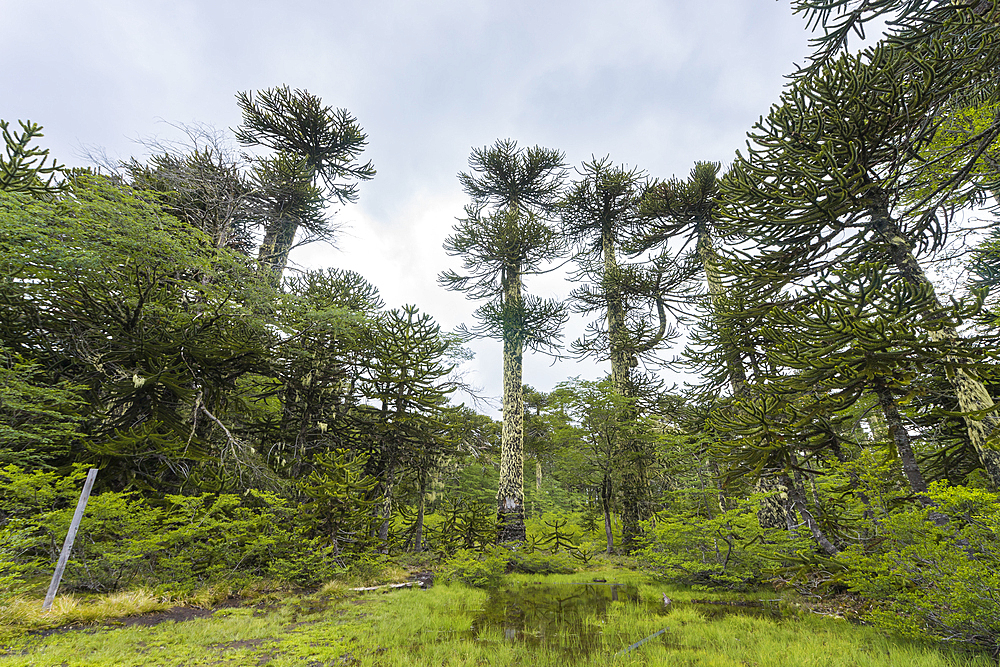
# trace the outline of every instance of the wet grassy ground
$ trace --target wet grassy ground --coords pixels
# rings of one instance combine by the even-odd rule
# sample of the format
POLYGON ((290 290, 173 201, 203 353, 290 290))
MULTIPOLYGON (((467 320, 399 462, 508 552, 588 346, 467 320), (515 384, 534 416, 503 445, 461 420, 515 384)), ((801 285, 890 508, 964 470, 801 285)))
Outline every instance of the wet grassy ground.
POLYGON ((310 595, 264 598, 251 603, 208 610, 182 607, 90 626, 46 631, 14 638, 0 658, 0 666, 185 665, 265 665, 273 667, 343 665, 668 665, 882 667, 890 665, 925 667, 992 665, 988 659, 942 653, 935 647, 882 637, 869 628, 803 611, 786 603, 673 589, 651 583, 634 573, 608 571, 583 575, 510 577, 504 589, 491 593, 458 585, 354 594, 336 586, 310 595), (630 651, 629 646, 653 635, 657 635, 630 651))

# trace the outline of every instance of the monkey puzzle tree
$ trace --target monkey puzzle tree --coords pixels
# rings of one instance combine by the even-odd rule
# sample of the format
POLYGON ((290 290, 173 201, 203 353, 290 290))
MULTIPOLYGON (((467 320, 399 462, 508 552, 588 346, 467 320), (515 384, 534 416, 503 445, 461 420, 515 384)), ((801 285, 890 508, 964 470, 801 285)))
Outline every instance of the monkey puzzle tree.
MULTIPOLYGON (((748 332, 757 328, 741 322, 747 315, 742 310, 754 307, 725 284, 725 262, 716 251, 714 240, 718 226, 718 162, 697 162, 686 180, 675 178, 651 184, 644 195, 640 210, 645 222, 640 247, 645 248, 680 242, 686 247, 693 245, 693 263, 705 277, 708 297, 701 309, 704 314, 695 329, 692 343, 708 342, 709 355, 702 349, 694 351, 689 347, 687 357, 706 379, 703 391, 711 397, 728 383, 732 399, 749 398, 748 376, 760 381, 760 341, 748 332)), ((782 460, 763 461, 755 471, 757 490, 771 494, 762 504, 758 515, 762 527, 781 528, 792 524, 788 494, 782 460)), ((726 436, 720 432, 716 437, 718 441, 726 440, 726 436)), ((733 405, 723 404, 716 409, 731 409, 733 405)))
POLYGON ((386 542, 396 486, 399 477, 412 474, 417 490, 417 516, 413 540, 413 551, 422 551, 425 498, 432 473, 449 447, 442 416, 448 396, 456 387, 447 378, 455 367, 446 359, 455 342, 441 333, 440 327, 429 314, 419 312, 415 305, 406 306, 379 314, 366 342, 372 356, 363 374, 362 380, 367 398, 377 402, 378 413, 374 417, 374 435, 382 480, 383 508, 379 539, 386 542))
MULTIPOLYGON (((579 172, 581 177, 571 185, 561 204, 562 232, 577 249, 575 279, 587 282, 573 291, 570 296, 577 313, 599 313, 600 318, 589 326, 587 335, 572 344, 578 354, 611 361, 611 385, 622 398, 633 400, 649 388, 649 381, 636 371, 640 358, 653 356, 657 347, 675 332, 667 326, 667 296, 675 298, 685 278, 683 266, 665 261, 623 263, 620 257, 621 249, 634 243, 639 223, 638 209, 644 178, 639 170, 613 165, 608 158, 594 159, 583 164, 579 172), (649 319, 655 319, 657 326, 649 326, 649 319)), ((640 521, 648 518, 651 511, 649 484, 646 474, 652 454, 643 439, 629 438, 614 443, 621 475, 622 533, 623 545, 629 549, 640 530, 640 521)), ((638 415, 621 411, 617 414, 624 420, 636 420, 638 415)), ((615 432, 623 438, 632 432, 622 427, 615 432)))
POLYGON ((445 288, 464 292, 472 299, 487 301, 475 311, 480 324, 465 332, 469 335, 496 338, 503 342, 503 417, 500 479, 497 497, 498 542, 516 542, 525 539, 523 485, 523 349, 551 351, 559 341, 559 330, 566 318, 563 304, 523 293, 523 278, 543 272, 542 266, 563 252, 562 239, 549 224, 565 178, 564 153, 540 147, 519 148, 514 140, 499 140, 492 146, 473 150, 469 163, 471 172, 459 174, 460 183, 472 200, 443 246, 449 254, 463 257, 464 275, 450 270, 440 274, 439 281, 445 288))
POLYGON ((240 92, 236 96, 243 115, 243 124, 236 132, 237 140, 246 146, 259 146, 275 151, 270 157, 259 159, 253 176, 260 198, 270 210, 258 261, 272 272, 272 282, 279 283, 297 232, 301 227, 314 237, 325 238, 329 235, 329 223, 322 210, 327 200, 333 198, 342 204, 357 201, 357 181, 370 179, 376 174, 372 162, 358 163, 357 158, 367 144, 367 136, 347 109, 335 109, 323 105, 320 98, 304 90, 283 86, 254 93, 240 92))
MULTIPOLYGON (((946 241, 946 230, 936 214, 943 203, 954 200, 963 189, 981 186, 956 177, 916 204, 903 207, 901 193, 922 182, 927 169, 918 152, 932 140, 938 127, 933 115, 945 91, 966 87, 977 72, 958 69, 927 54, 906 52, 883 46, 840 59, 796 80, 766 118, 756 124, 746 156, 739 154, 723 183, 724 211, 728 230, 756 244, 744 281, 753 288, 787 292, 818 278, 831 268, 863 260, 885 262, 897 276, 917 288, 934 305, 920 323, 932 341, 957 343, 955 323, 939 316, 943 309, 924 270, 916 260, 917 255, 932 256, 946 241)), ((1000 453, 991 437, 997 419, 993 401, 966 359, 945 352, 940 359, 965 417, 969 438, 993 484, 1000 487, 1000 453)))

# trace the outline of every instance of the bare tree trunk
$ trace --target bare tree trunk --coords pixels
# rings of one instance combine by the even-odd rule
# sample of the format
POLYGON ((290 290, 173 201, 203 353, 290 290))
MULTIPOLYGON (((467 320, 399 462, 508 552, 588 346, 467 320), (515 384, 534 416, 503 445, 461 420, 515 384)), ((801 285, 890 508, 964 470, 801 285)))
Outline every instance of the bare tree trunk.
POLYGON ((873 387, 884 415, 889 434, 900 460, 903 473, 907 480, 912 492, 920 497, 927 492, 927 485, 919 469, 911 444, 909 436, 890 390, 882 378, 878 378, 873 381, 873 387))
POLYGON ((379 527, 378 536, 379 541, 382 543, 384 552, 388 554, 389 548, 389 527, 391 519, 392 505, 392 494, 394 486, 394 466, 390 465, 387 475, 387 479, 385 485, 384 499, 382 505, 382 521, 379 527))
POLYGON ((823 551, 831 556, 837 555, 839 550, 826 536, 808 508, 803 492, 789 479, 787 475, 783 475, 783 482, 789 490, 789 496, 793 506, 797 509, 799 514, 809 529, 813 538, 823 551))
MULTIPOLYGON (((609 228, 602 235, 602 251, 604 262, 604 279, 609 291, 607 298, 607 323, 609 337, 612 387, 619 396, 633 398, 632 371, 635 360, 630 346, 626 320, 626 312, 620 284, 620 271, 617 261, 615 245, 609 228)), ((640 522, 647 517, 649 488, 643 444, 625 436, 615 443, 621 474, 619 492, 621 500, 622 545, 627 551, 641 534, 640 522)), ((620 417, 622 421, 634 420, 637 415, 627 414, 620 417)))
POLYGON ((423 551, 423 534, 425 511, 425 490, 426 484, 422 472, 419 476, 418 505, 417 519, 414 531, 413 547, 413 551, 418 553, 423 551))
POLYGON ((523 470, 524 421, 523 380, 523 345, 524 335, 520 323, 506 321, 510 314, 521 311, 521 276, 515 269, 508 269, 503 276, 503 307, 505 315, 503 342, 503 418, 501 433, 501 452, 500 473, 497 498, 497 517, 498 543, 523 542, 526 537, 524 509, 523 470))
POLYGON ((602 480, 601 493, 601 498, 604 521, 606 540, 606 554, 611 555, 614 549, 614 540, 611 520, 610 503, 612 488, 610 477, 606 472, 602 480))

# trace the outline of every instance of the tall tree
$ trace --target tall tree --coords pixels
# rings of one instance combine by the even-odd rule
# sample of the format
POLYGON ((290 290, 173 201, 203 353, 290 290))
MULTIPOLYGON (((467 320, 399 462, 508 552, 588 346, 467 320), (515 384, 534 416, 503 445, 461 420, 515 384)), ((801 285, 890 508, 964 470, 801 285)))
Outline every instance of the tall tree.
MULTIPOLYGON (((578 169, 580 177, 571 185, 561 205, 563 234, 579 249, 575 257, 578 268, 574 279, 587 282, 570 294, 574 310, 583 313, 599 313, 600 319, 590 325, 588 335, 574 342, 573 347, 578 354, 610 361, 612 387, 630 405, 637 405, 633 399, 653 388, 638 369, 640 359, 649 360, 662 342, 676 333, 667 323, 666 295, 676 298, 678 289, 686 277, 684 269, 662 259, 651 266, 644 262, 622 262, 622 248, 634 244, 639 224, 639 206, 644 178, 639 170, 613 165, 608 158, 595 158, 578 169)), ((628 549, 640 533, 640 522, 651 514, 649 482, 646 474, 651 455, 642 439, 631 439, 614 443, 621 472, 622 541, 628 549)), ((639 414, 615 413, 625 421, 635 421, 639 414)), ((623 427, 613 432, 623 438, 631 432, 623 427)))
MULTIPOLYGON (((749 283, 773 291, 811 282, 830 268, 868 259, 883 259, 896 275, 918 289, 932 304, 921 324, 932 341, 953 343, 958 350, 955 322, 940 316, 944 309, 916 256, 931 256, 946 242, 946 229, 936 214, 944 202, 953 201, 963 188, 981 187, 968 179, 953 179, 913 206, 902 206, 900 193, 923 181, 926 166, 919 158, 919 149, 933 139, 937 126, 932 116, 943 90, 963 88, 976 73, 959 70, 927 53, 906 52, 880 46, 853 56, 846 56, 799 80, 782 95, 782 102, 754 127, 746 158, 739 154, 723 185, 729 229, 755 241, 759 246, 753 257, 754 271, 747 273, 749 283), (922 76, 912 76, 911 67, 919 61, 922 76)), ((994 402, 966 359, 948 352, 940 358, 966 420, 968 435, 992 484, 1000 487, 1000 452, 990 437, 997 424, 994 402)))
POLYGON ((463 188, 472 201, 443 246, 449 254, 463 257, 464 275, 451 270, 442 273, 438 281, 447 288, 464 292, 472 299, 487 301, 475 311, 480 324, 465 333, 500 339, 503 344, 503 417, 500 479, 497 498, 498 541, 515 542, 525 539, 523 476, 523 349, 552 350, 559 341, 559 330, 566 317, 563 304, 523 293, 523 278, 543 271, 542 266, 562 253, 562 240, 549 223, 559 197, 566 172, 563 152, 539 147, 519 148, 514 140, 498 140, 495 145, 473 150, 469 163, 471 171, 458 175, 463 188))
POLYGON ((326 200, 333 198, 341 204, 356 201, 358 181, 371 179, 376 173, 371 161, 361 164, 357 158, 367 144, 367 137, 354 117, 346 110, 324 106, 320 98, 304 90, 282 86, 253 93, 241 92, 236 95, 243 116, 243 124, 236 132, 237 140, 246 146, 258 146, 271 149, 274 155, 259 160, 254 176, 260 197, 270 210, 258 261, 272 273, 272 282, 279 283, 297 232, 301 227, 316 237, 327 238, 331 227, 322 210, 326 200))
MULTIPOLYGON (((685 247, 693 247, 693 263, 704 277, 708 297, 701 305, 702 315, 692 340, 709 339, 715 351, 710 356, 689 348, 687 357, 706 379, 703 391, 710 400, 727 384, 733 400, 746 399, 753 390, 748 378, 762 378, 752 363, 759 355, 759 348, 746 334, 748 328, 738 321, 742 304, 731 286, 725 284, 725 262, 715 247, 715 237, 718 233, 718 174, 721 164, 712 162, 697 162, 686 179, 673 178, 652 184, 645 192, 640 211, 646 222, 640 248, 680 243, 685 247)), ((769 460, 755 469, 757 490, 770 494, 758 512, 762 527, 778 528, 793 525, 783 460, 769 460)), ((732 401, 714 401, 720 410, 733 409, 732 401)), ((715 433, 718 442, 727 441, 726 433, 715 433)))

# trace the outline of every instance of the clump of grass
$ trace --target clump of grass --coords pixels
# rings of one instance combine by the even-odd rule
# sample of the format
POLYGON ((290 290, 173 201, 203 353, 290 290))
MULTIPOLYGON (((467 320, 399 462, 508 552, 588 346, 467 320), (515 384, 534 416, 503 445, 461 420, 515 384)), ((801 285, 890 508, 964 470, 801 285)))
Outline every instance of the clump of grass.
POLYGON ((8 602, 0 619, 5 626, 12 626, 31 630, 57 627, 76 624, 85 625, 103 622, 110 619, 168 609, 171 602, 145 588, 133 591, 119 592, 97 597, 82 598, 71 594, 57 596, 49 610, 42 610, 42 600, 38 598, 16 597, 8 602))

